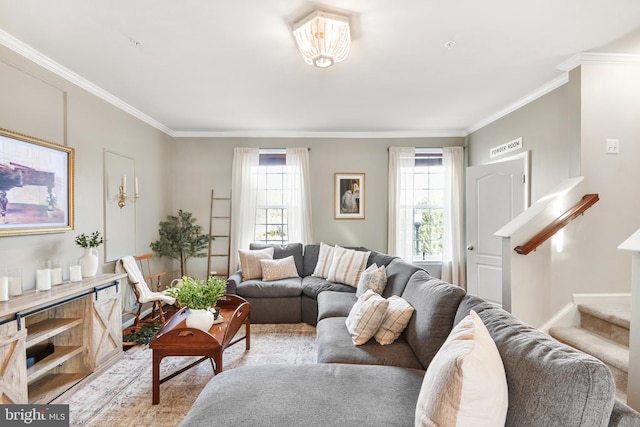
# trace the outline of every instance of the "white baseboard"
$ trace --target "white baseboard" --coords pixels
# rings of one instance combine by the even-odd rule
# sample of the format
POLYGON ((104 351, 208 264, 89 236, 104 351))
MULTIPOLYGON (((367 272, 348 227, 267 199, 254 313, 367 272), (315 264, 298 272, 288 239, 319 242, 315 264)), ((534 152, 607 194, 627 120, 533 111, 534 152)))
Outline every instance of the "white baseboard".
POLYGON ((572 298, 573 302, 566 305, 553 316, 544 324, 539 329, 547 334, 551 327, 565 326, 580 326, 580 314, 577 307, 581 304, 608 304, 630 303, 631 297, 631 293, 617 293, 613 294, 574 294, 572 298))
POLYGON ((574 304, 601 304, 605 303, 616 304, 631 304, 631 293, 613 293, 611 294, 573 294, 573 300, 574 304))

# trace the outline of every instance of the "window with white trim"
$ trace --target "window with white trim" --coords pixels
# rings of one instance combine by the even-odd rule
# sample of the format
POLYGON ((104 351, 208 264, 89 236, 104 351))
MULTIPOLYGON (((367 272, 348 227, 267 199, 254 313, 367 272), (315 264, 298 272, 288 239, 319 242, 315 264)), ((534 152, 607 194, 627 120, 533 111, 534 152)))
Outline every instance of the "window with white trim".
POLYGON ((287 207, 285 203, 286 179, 286 155, 285 150, 261 150, 258 171, 258 183, 257 206, 254 234, 254 241, 260 243, 288 243, 287 207))
POLYGON ((442 149, 416 149, 415 160, 415 167, 413 177, 413 258, 415 262, 424 260, 438 261, 442 260, 443 234, 444 230, 443 215, 443 208, 444 198, 443 194, 444 182, 444 174, 442 154, 442 149))

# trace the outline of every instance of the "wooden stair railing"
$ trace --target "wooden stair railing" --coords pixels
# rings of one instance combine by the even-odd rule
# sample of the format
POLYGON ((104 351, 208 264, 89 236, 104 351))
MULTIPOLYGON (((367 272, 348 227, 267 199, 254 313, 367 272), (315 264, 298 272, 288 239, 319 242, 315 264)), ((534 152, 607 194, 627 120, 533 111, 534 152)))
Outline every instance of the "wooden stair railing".
POLYGON ((515 247, 514 250, 519 254, 526 255, 533 251, 570 222, 577 217, 582 214, 599 200, 598 194, 587 194, 582 197, 581 201, 565 212, 550 224, 524 244, 515 247))

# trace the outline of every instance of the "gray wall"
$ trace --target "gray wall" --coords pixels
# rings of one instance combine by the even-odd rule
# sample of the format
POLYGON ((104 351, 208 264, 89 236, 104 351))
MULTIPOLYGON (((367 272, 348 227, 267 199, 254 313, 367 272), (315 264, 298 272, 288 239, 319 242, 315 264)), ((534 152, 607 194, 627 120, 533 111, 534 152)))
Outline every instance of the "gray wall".
MULTIPOLYGON (((149 252, 149 243, 157 238, 158 223, 171 211, 170 170, 170 137, 119 109, 3 47, 0 47, 0 90, 3 95, 0 99, 0 127, 75 148, 75 231, 50 234, 0 237, 0 264, 23 268, 23 289, 33 288, 35 263, 38 259, 59 259, 67 261, 77 259, 84 252, 73 243, 76 235, 97 230, 104 234, 103 157, 104 149, 135 159, 136 171, 140 181, 142 197, 132 208, 136 208, 135 223, 135 249, 137 253, 149 252)), ((104 262, 103 245, 99 249, 101 265, 98 272, 113 272, 114 264, 104 262)), ((158 268, 164 268, 163 263, 158 263, 158 268)))
POLYGON ((561 305, 557 302, 565 300, 573 293, 630 292, 631 280, 631 254, 616 248, 640 227, 640 151, 640 70, 639 65, 605 64, 588 64, 582 66, 581 77, 582 118, 581 123, 581 162, 585 192, 599 194, 600 201, 595 205, 578 221, 566 228, 566 254, 554 254, 554 282, 556 286, 552 287, 552 302, 557 310, 561 305), (605 154, 605 141, 609 138, 620 139, 620 155, 605 154))
POLYGON ((531 202, 533 203, 550 189, 567 178, 575 175, 579 168, 579 158, 574 154, 579 152, 579 137, 575 126, 570 127, 570 110, 571 100, 569 96, 571 92, 569 84, 565 84, 519 109, 467 136, 468 166, 474 166, 483 164, 526 151, 531 151, 531 202), (490 149, 519 137, 523 137, 523 149, 494 159, 489 158, 490 149))
MULTIPOLYGON (((284 148, 289 147, 309 147, 314 241, 350 246, 365 246, 385 253, 387 246, 387 206, 388 146, 436 147, 464 145, 464 138, 357 139, 341 138, 325 139, 261 138, 175 138, 172 150, 172 190, 174 194, 174 208, 192 211, 201 225, 208 227, 210 195, 211 189, 221 196, 228 197, 231 189, 231 170, 234 147, 284 148), (365 173, 366 203, 364 220, 335 220, 333 212, 333 187, 334 173, 365 173)), ((194 274, 206 271, 206 259, 189 260, 189 273, 194 274)), ((440 274, 438 269, 433 274, 440 274)))
POLYGON ((530 150, 532 162, 531 175, 532 203, 568 177, 585 176, 582 187, 586 193, 599 193, 600 201, 580 218, 565 228, 564 249, 561 253, 550 251, 550 271, 540 271, 540 280, 550 280, 550 291, 549 313, 555 313, 571 301, 571 295, 578 293, 617 293, 630 291, 631 262, 629 254, 617 250, 617 246, 640 227, 640 188, 636 184, 640 179, 640 127, 637 119, 640 115, 640 73, 637 65, 588 64, 570 72, 569 82, 535 101, 468 136, 468 161, 470 166, 489 162, 489 149, 519 136, 523 137, 524 150, 530 150), (605 155, 605 141, 608 137, 620 139, 620 155, 605 155))

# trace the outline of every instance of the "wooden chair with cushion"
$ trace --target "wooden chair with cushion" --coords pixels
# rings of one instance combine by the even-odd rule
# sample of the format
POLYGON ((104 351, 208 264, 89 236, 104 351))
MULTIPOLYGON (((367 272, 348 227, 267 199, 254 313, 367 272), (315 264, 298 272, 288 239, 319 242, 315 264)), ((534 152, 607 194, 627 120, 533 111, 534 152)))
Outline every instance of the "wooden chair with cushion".
POLYGON ((153 254, 150 253, 138 256, 126 256, 120 259, 120 263, 127 274, 138 304, 137 317, 139 318, 143 304, 153 302, 152 313, 152 320, 155 321, 159 319, 163 325, 166 321, 162 307, 164 303, 172 305, 176 302, 174 298, 166 294, 166 290, 160 291, 161 282, 161 278, 166 272, 152 274, 150 260, 153 254))

